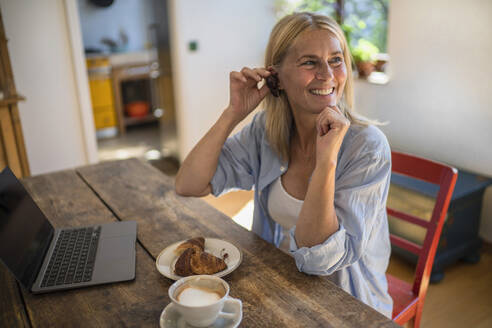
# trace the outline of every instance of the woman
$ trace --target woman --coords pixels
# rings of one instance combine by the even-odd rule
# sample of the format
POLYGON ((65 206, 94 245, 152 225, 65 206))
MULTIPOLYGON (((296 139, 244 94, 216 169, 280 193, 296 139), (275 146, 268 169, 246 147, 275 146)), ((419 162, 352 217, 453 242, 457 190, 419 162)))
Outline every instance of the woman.
POLYGON ((385 275, 390 253, 390 245, 385 206, 391 169, 389 145, 381 131, 353 112, 351 59, 346 40, 338 24, 328 17, 309 13, 299 13, 281 18, 271 33, 265 56, 265 68, 244 68, 239 72, 230 72, 230 103, 215 124, 188 155, 177 174, 175 187, 178 194, 188 196, 218 195, 234 188, 255 190, 253 231, 279 248, 287 230, 290 235, 290 250, 300 271, 315 275, 330 275, 337 284, 352 295, 391 318, 392 300, 388 293, 385 275), (228 138, 234 127, 259 105, 264 98, 266 110, 256 114, 251 123, 239 133, 228 138), (258 83, 267 78, 276 78, 277 89, 270 91, 267 85, 258 88, 258 83))

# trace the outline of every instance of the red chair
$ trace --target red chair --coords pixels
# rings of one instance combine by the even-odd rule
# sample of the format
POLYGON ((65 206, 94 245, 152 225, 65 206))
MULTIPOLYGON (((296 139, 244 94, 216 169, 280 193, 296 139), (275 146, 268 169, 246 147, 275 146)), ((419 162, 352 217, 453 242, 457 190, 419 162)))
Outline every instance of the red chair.
POLYGON ((428 229, 422 246, 391 233, 390 237, 392 245, 397 246, 417 255, 418 259, 413 285, 407 283, 387 274, 389 293, 394 300, 393 319, 397 324, 402 325, 413 319, 415 327, 419 327, 425 298, 436 251, 445 218, 457 178, 457 169, 446 165, 411 155, 392 151, 392 172, 438 185, 439 189, 430 221, 425 220, 410 214, 395 210, 388 207, 387 211, 388 215, 428 229))

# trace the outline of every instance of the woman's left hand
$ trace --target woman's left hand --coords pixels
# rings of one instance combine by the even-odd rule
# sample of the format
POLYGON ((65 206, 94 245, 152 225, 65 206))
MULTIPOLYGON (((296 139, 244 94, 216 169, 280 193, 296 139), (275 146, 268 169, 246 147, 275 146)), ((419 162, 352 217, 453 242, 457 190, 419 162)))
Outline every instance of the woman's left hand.
POLYGON ((338 107, 335 106, 331 107, 326 107, 318 116, 316 124, 317 130, 316 157, 316 166, 336 163, 338 154, 345 135, 350 125, 350 121, 346 118, 338 107))

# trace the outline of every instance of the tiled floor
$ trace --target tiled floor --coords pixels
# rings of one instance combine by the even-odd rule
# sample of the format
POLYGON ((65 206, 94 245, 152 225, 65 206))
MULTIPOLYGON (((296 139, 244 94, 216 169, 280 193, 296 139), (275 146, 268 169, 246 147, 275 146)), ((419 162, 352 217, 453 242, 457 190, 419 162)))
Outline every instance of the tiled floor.
POLYGON ((161 146, 159 125, 156 123, 149 124, 128 128, 126 134, 115 137, 103 139, 98 139, 98 150, 99 160, 101 161, 117 159, 123 159, 133 157, 143 158, 147 154, 152 156, 152 153, 159 152, 159 158, 161 146))
POLYGON ((179 167, 179 163, 175 156, 176 141, 175 132, 168 128, 163 132, 163 126, 156 123, 152 123, 144 125, 129 127, 124 135, 111 138, 103 139, 98 139, 98 155, 100 161, 120 159, 124 159, 133 157, 145 159, 165 173, 169 175, 175 175, 179 167))

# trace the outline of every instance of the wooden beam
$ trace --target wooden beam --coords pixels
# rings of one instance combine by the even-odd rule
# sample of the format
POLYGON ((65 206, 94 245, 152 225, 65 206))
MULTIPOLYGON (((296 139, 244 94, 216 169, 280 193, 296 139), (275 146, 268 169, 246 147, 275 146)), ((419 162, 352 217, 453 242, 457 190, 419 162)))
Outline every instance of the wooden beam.
POLYGON ((17 177, 23 177, 23 173, 18 154, 16 147, 16 142, 15 138, 14 131, 11 120, 8 107, 0 107, 0 132, 2 139, 3 143, 3 147, 5 151, 5 155, 7 164, 17 177))
POLYGON ((21 166, 22 170, 22 177, 26 177, 30 176, 30 171, 24 139, 22 129, 20 117, 18 108, 16 103, 10 105, 10 113, 15 136, 16 142, 17 151, 21 166))

